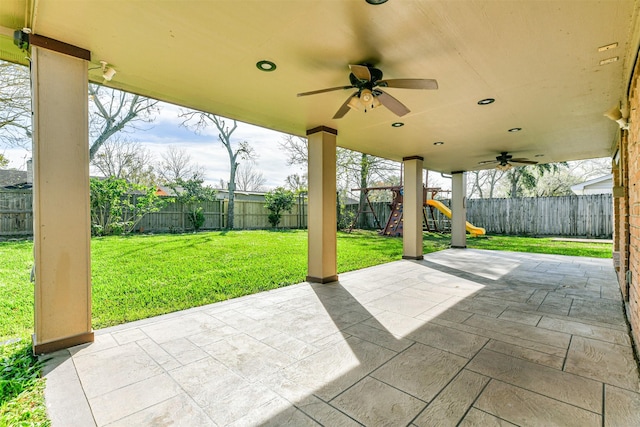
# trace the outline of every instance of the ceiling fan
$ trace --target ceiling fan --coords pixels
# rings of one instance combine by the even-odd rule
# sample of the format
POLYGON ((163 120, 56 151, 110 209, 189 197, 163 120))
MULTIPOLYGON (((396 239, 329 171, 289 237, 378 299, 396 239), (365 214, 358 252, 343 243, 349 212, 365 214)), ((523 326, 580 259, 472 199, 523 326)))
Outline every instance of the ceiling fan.
POLYGON ((498 169, 505 171, 512 167, 512 163, 517 163, 527 165, 533 165, 539 163, 525 158, 515 158, 507 152, 501 152, 496 158, 496 160, 488 160, 482 161, 477 164, 481 165, 485 165, 494 163, 498 163, 497 168, 498 169))
POLYGON ((333 91, 350 89, 354 88, 358 90, 352 93, 334 115, 333 119, 337 119, 341 118, 352 109, 364 108, 365 112, 370 109, 383 105, 395 114, 399 116, 403 116, 411 111, 398 100, 381 89, 387 87, 392 88, 415 89, 438 89, 437 81, 433 79, 394 79, 382 80, 383 74, 381 70, 366 64, 361 65, 349 65, 351 72, 349 75, 350 85, 329 88, 296 94, 298 97, 311 95, 333 91))

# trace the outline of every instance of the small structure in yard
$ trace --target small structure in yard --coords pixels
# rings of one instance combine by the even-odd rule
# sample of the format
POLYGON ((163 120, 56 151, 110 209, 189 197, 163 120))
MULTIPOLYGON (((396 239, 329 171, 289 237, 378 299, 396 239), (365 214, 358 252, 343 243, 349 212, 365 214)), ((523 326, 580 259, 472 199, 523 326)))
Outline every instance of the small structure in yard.
POLYGON ((608 174, 603 176, 596 178, 571 186, 572 192, 577 195, 607 194, 613 194, 613 174, 608 174))

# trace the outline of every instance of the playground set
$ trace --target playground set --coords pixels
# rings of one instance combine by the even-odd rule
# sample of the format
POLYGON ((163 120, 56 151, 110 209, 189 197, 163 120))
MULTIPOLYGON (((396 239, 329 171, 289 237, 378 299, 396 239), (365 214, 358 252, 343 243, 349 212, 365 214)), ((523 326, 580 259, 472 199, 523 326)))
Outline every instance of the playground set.
MULTIPOLYGON (((350 233, 356 225, 360 215, 371 214, 377 227, 382 235, 392 237, 403 236, 403 186, 388 186, 386 187, 371 187, 356 189, 352 191, 361 191, 366 201, 360 205, 356 215, 349 229, 350 233), (382 227, 373 207, 370 197, 370 192, 375 191, 386 191, 392 191, 393 197, 390 205, 391 213, 387 221, 386 225, 382 227)), ((448 218, 451 219, 451 210, 441 202, 434 198, 439 193, 448 193, 451 191, 433 187, 423 187, 423 230, 433 232, 440 232, 436 219, 434 209, 438 210, 448 218)), ((466 222, 466 230, 473 237, 485 234, 485 229, 466 222)))

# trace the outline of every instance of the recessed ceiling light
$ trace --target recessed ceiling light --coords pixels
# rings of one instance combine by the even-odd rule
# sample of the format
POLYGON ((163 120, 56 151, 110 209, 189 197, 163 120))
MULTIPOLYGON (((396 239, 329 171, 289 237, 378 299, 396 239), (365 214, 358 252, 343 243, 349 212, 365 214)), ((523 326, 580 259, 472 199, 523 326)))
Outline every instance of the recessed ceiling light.
POLYGON ((512 128, 507 131, 509 132, 518 132, 522 130, 522 128, 516 127, 514 128, 512 128))
POLYGON ((495 102, 495 99, 493 98, 485 98, 487 99, 483 99, 477 102, 478 105, 487 105, 491 104, 495 102))
POLYGON ((542 157, 545 155, 543 154, 537 154, 533 157, 542 157))
POLYGON ((373 5, 377 5, 382 4, 388 1, 389 0, 366 0, 366 2, 373 5))
POLYGON ((445 143, 442 141, 437 141, 432 144, 436 146, 442 145, 445 143))
POLYGON ((606 51, 617 47, 619 43, 615 42, 604 46, 599 47, 598 50, 600 52, 606 51))
POLYGON ((257 61, 256 65, 258 69, 262 71, 269 72, 273 71, 277 68, 275 63, 271 61, 266 60, 262 60, 258 62, 257 61))
POLYGON ((400 127, 404 126, 404 123, 400 122, 395 122, 390 125, 393 127, 400 127))
POLYGON ((614 57, 602 60, 599 63, 599 65, 605 65, 616 62, 618 61, 619 57, 615 56, 617 57, 614 57))

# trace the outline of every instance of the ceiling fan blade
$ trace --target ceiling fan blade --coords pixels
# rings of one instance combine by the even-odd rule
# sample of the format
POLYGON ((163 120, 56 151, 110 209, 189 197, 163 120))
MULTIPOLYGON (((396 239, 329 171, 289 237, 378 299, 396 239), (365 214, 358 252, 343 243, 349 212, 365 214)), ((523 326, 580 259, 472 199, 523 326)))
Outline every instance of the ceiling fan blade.
POLYGON ((539 162, 529 160, 524 158, 518 158, 514 159, 510 159, 509 161, 515 163, 519 163, 533 165, 538 163, 539 162))
POLYGON ((368 67, 361 65, 349 65, 349 67, 354 76, 360 80, 369 81, 371 81, 371 74, 368 67))
POLYGON ((482 161, 478 162, 478 165, 483 165, 499 163, 497 160, 484 160, 486 161, 482 161))
POLYGON ((391 79, 387 80, 382 80, 378 82, 378 86, 385 87, 395 88, 414 89, 424 89, 433 90, 438 89, 438 82, 434 79, 391 79))
POLYGON ((410 112, 410 110, 403 104, 395 98, 385 92, 381 91, 382 90, 377 90, 378 94, 377 97, 381 104, 383 105, 395 114, 401 117, 410 112))
POLYGON ((311 95, 328 92, 333 91, 349 89, 353 87, 354 86, 341 86, 339 87, 335 87, 318 90, 308 92, 298 93, 297 96, 299 97, 311 95))
POLYGON ((333 117, 333 119, 339 119, 343 117, 350 111, 351 107, 348 106, 349 103, 352 97, 356 95, 358 92, 356 91, 347 98, 346 100, 338 110, 333 117))

